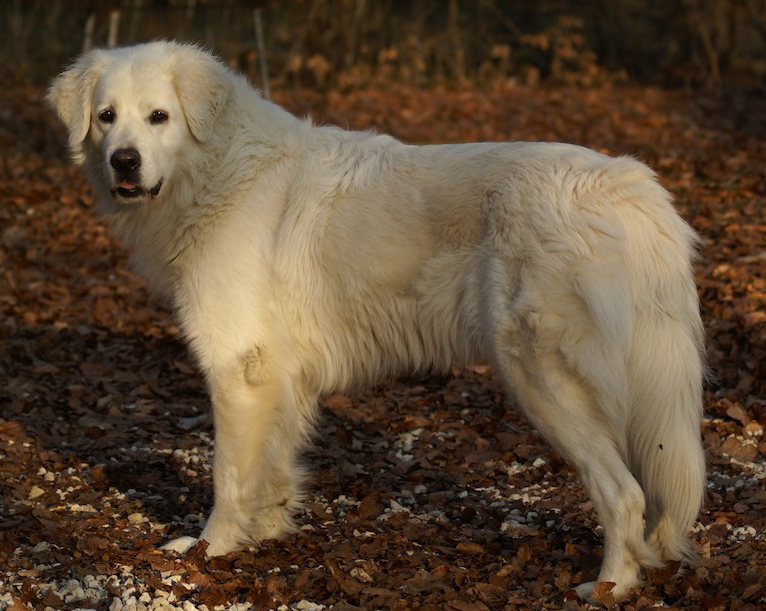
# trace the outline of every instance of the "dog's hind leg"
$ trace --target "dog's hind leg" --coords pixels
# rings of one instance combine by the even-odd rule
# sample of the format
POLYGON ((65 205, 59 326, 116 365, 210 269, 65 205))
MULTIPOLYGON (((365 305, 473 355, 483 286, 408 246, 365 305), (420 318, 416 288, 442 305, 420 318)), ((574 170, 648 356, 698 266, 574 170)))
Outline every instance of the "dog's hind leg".
MULTIPOLYGON (((645 498, 641 487, 629 469, 625 437, 627 426, 627 389, 622 342, 617 331, 606 333, 566 280, 545 286, 545 291, 537 289, 529 268, 509 287, 504 270, 515 268, 512 263, 488 267, 486 326, 495 363, 505 379, 511 396, 531 422, 559 453, 575 467, 593 503, 604 531, 605 553, 598 580, 616 583, 613 592, 616 597, 623 597, 641 581, 640 567, 657 565, 659 561, 644 540, 644 522, 645 498)), ((594 583, 579 586, 578 591, 585 598, 591 593, 594 583)))
MULTIPOLYGON (((641 566, 656 565, 657 560, 644 541, 643 515, 645 503, 642 489, 627 467, 619 439, 620 433, 615 430, 593 397, 593 390, 577 375, 566 367, 558 353, 536 354, 524 351, 517 356, 500 359, 499 365, 519 406, 532 423, 560 454, 576 468, 596 510, 604 530, 605 550, 598 581, 615 582, 613 593, 616 597, 626 597, 631 587, 639 585, 641 566)), ((577 588, 579 594, 586 599, 596 583, 586 583, 577 588)))
MULTIPOLYGON (((263 539, 278 538, 294 530, 292 516, 300 502, 301 469, 297 463, 297 452, 308 435, 310 419, 302 405, 308 405, 308 400, 302 401, 289 377, 275 373, 253 378, 246 363, 228 375, 219 375, 210 381, 216 428, 213 475, 214 483, 214 507, 199 538, 208 542, 207 555, 222 555, 263 539)), ((164 548, 183 552, 196 543, 196 539, 184 537, 168 544, 164 548)))

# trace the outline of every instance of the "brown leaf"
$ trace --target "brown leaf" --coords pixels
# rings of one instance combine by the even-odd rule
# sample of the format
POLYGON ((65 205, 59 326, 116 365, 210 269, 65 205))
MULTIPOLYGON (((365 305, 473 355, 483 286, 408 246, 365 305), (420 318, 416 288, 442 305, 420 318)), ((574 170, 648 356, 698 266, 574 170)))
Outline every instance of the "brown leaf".
POLYGON ((487 583, 476 583, 473 588, 481 600, 482 601, 490 605, 496 605, 505 602, 505 587, 494 585, 487 583))
POLYGON ((600 582, 596 583, 590 596, 591 599, 596 602, 602 604, 607 607, 611 607, 615 604, 615 600, 612 591, 616 584, 613 582, 600 582))
POLYGON ((528 562, 532 559, 533 555, 532 550, 529 544, 523 542, 519 547, 516 554, 516 558, 520 561, 524 563, 528 562))
POLYGON ((458 543, 456 547, 457 551, 462 554, 469 555, 479 555, 485 553, 484 547, 474 542, 468 541, 463 541, 458 543))
POLYGON ((482 602, 468 602, 456 599, 455 599, 448 602, 445 608, 447 611, 451 610, 458 611, 488 611, 489 608, 482 602))
POLYGON ((748 424, 751 420, 746 411, 738 404, 731 404, 727 409, 726 414, 731 418, 737 421, 744 426, 748 424))
POLYGON ((31 611, 30 607, 22 602, 18 597, 12 596, 12 603, 8 608, 7 606, 7 611, 31 611))
POLYGON ((342 410, 347 409, 353 407, 353 402, 348 396, 336 394, 325 398, 323 402, 326 407, 331 410, 342 410))
POLYGON ((357 510, 357 515, 360 520, 366 521, 373 520, 383 513, 385 508, 378 495, 373 493, 374 494, 369 494, 363 498, 357 510))
POLYGON ((202 588, 200 595, 200 601, 204 604, 211 608, 219 606, 224 606, 227 602, 228 598, 223 588, 218 585, 209 585, 202 588))
POLYGON ((88 555, 93 555, 109 549, 111 545, 107 538, 99 536, 88 536, 80 537, 77 542, 77 549, 78 549, 88 555))
POLYGON ((720 448, 721 452, 731 457, 743 462, 750 462, 754 460, 758 453, 758 449, 754 444, 745 442, 746 441, 733 436, 727 439, 722 443, 720 448))

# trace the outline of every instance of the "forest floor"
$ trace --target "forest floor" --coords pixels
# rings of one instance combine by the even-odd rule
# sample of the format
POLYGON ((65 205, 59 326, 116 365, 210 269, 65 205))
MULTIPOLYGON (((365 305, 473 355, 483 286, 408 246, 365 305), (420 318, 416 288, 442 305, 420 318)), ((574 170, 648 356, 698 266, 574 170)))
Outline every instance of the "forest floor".
MULTIPOLYGON (((212 505, 211 464, 213 434, 205 389, 167 311, 149 295, 97 214, 81 172, 67 164, 63 135, 36 89, 9 89, 0 97, 0 609, 192 610, 197 609, 367 610, 410 609, 447 611, 587 609, 570 588, 595 577, 602 541, 593 510, 575 474, 504 400, 496 375, 485 369, 456 370, 452 375, 399 381, 356 394, 328 397, 324 403, 315 445, 305 455, 312 474, 299 535, 210 561, 195 553, 182 557, 157 552, 154 547, 181 533, 196 534, 212 505)), ((676 571, 676 565, 649 573, 647 585, 615 608, 629 611, 658 607, 718 611, 755 611, 766 606, 766 176, 766 97, 738 91, 716 96, 638 87, 573 90, 510 86, 491 91, 411 90, 277 93, 275 100, 297 114, 355 129, 373 128, 413 143, 513 140, 555 140, 582 144, 607 153, 635 155, 655 168, 685 217, 704 237, 697 277, 713 375, 706 389, 703 435, 709 467, 708 495, 693 536, 705 557, 701 565, 676 571)))

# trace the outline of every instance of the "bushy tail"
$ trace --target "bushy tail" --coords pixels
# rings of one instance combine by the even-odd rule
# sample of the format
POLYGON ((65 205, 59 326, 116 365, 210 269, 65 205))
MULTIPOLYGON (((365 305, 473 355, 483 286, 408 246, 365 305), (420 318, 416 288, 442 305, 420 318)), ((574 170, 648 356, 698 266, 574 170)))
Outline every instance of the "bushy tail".
POLYGON ((648 183, 648 191, 642 199, 642 222, 647 231, 637 231, 631 244, 634 321, 628 365, 630 412, 627 435, 629 465, 644 490, 646 503, 647 540, 654 551, 664 560, 692 559, 695 554, 687 536, 699 513, 706 485, 705 464, 701 438, 703 359, 703 333, 692 270, 697 244, 696 233, 672 210, 667 193, 659 185, 648 183))

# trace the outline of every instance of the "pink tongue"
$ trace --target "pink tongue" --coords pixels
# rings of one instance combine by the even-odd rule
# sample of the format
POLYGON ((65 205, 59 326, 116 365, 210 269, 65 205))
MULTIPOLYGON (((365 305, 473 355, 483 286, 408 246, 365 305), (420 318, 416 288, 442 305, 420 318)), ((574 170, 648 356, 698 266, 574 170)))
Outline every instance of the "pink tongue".
POLYGON ((137 187, 132 183, 125 181, 123 181, 119 186, 124 189, 131 190, 137 187))

